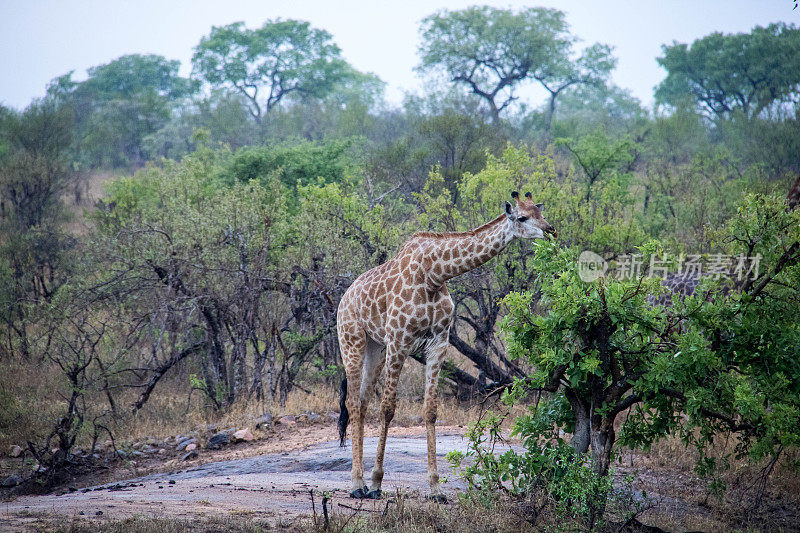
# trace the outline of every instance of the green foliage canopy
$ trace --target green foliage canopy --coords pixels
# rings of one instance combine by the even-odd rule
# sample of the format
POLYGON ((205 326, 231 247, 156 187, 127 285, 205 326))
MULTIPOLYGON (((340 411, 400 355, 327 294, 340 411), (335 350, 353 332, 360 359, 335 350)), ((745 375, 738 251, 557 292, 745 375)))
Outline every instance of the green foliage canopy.
POLYGON ((72 72, 52 80, 48 87, 48 98, 73 107, 75 114, 78 145, 78 159, 88 166, 117 165, 129 163, 140 164, 147 158, 142 142, 145 137, 156 132, 166 124, 177 106, 196 91, 198 85, 178 74, 180 63, 176 60, 168 60, 162 56, 133 54, 120 57, 106 64, 88 68, 89 77, 83 82, 72 81, 72 72))
POLYGON ((261 120, 264 106, 269 113, 287 95, 320 98, 328 94, 337 84, 353 74, 353 70, 340 56, 340 48, 331 41, 332 36, 327 31, 310 27, 308 22, 275 19, 267 21, 261 28, 252 30, 245 28, 243 21, 219 27, 213 27, 210 34, 202 39, 195 49, 193 60, 194 74, 214 87, 231 86, 246 98, 252 115, 257 121, 261 120))
POLYGON ((61 199, 73 176, 65 153, 72 140, 73 113, 70 108, 46 100, 35 101, 22 112, 11 112, 0 114, 0 146, 4 148, 0 154, 0 318, 8 328, 8 347, 17 342, 23 354, 28 355, 27 311, 30 304, 48 300, 56 289, 71 274, 68 250, 74 245, 74 239, 64 230, 63 223, 67 217, 61 199))
POLYGON ((658 103, 677 107, 688 101, 710 116, 727 117, 737 109, 747 117, 756 117, 771 106, 795 102, 800 92, 800 29, 784 23, 776 23, 763 27, 757 26, 749 33, 728 34, 714 33, 696 40, 690 45, 683 43, 662 46, 663 55, 656 60, 667 72, 667 77, 657 87, 655 96, 658 103))
POLYGON ((422 43, 419 50, 422 60, 419 68, 424 71, 440 69, 454 82, 465 85, 474 93, 487 101, 495 118, 515 99, 513 86, 537 73, 556 68, 558 59, 568 54, 573 38, 569 35, 564 13, 554 9, 528 8, 516 13, 511 10, 477 6, 457 11, 443 11, 425 18, 422 23, 422 43))
POLYGON ((564 13, 558 10, 545 8, 526 8, 518 12, 486 6, 476 7, 455 11, 443 11, 425 18, 422 23, 421 63, 419 69, 423 71, 442 71, 454 82, 465 86, 473 93, 485 100, 495 121, 499 120, 499 114, 515 100, 515 86, 532 77, 551 94, 550 117, 558 94, 566 88, 579 83, 592 83, 604 79, 615 64, 608 46, 597 44, 591 46, 574 62, 571 56, 575 39, 569 32, 564 13))
MULTIPOLYGON (((536 387, 560 391, 568 401, 560 405, 569 430, 574 430, 573 448, 584 453, 591 441, 594 467, 599 474, 606 474, 616 437, 614 422, 618 414, 632 407, 622 426, 620 438, 625 445, 646 447, 660 437, 674 433, 703 452, 720 432, 734 432, 738 437, 738 454, 752 454, 756 460, 800 443, 800 372, 795 356, 800 337, 796 316, 800 270, 800 213, 786 213, 783 198, 749 195, 718 237, 730 254, 761 255, 761 269, 746 279, 739 293, 720 290, 721 281, 709 279, 694 296, 675 303, 674 310, 648 304, 647 296, 661 290, 657 279, 641 275, 628 280, 604 279, 587 284, 578 275, 577 250, 540 244, 535 263, 541 274, 542 305, 548 310, 541 314, 534 312, 531 292, 508 295, 510 312, 504 323, 511 357, 528 360, 537 370, 530 381, 536 387)), ((641 248, 646 266, 652 254, 661 254, 660 243, 652 241, 641 248)), ((709 473, 710 458, 704 457, 699 467, 709 473)))
POLYGON ((287 143, 269 146, 243 148, 235 153, 228 168, 223 173, 229 181, 247 182, 256 179, 264 181, 270 179, 276 175, 285 186, 295 188, 299 184, 315 183, 320 179, 325 182, 333 182, 342 181, 346 176, 349 168, 353 166, 352 155, 348 150, 352 147, 352 141, 331 141, 327 143, 313 143, 309 142, 287 143))
POLYGON ((132 54, 122 56, 106 64, 88 68, 88 79, 81 85, 81 89, 92 95, 98 101, 114 101, 122 99, 140 99, 150 95, 156 95, 164 100, 173 102, 193 93, 196 89, 196 83, 179 76, 180 61, 176 60, 167 60, 164 56, 132 54))

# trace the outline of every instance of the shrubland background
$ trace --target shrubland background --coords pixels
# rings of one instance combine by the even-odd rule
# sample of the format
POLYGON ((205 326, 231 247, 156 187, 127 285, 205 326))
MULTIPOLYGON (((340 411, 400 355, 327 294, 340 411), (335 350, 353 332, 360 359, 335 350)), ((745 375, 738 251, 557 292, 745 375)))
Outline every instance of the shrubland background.
MULTIPOLYGON (((43 468, 35 475, 49 484, 76 460, 70 450, 148 434, 175 433, 237 414, 281 413, 301 405, 334 410, 334 393, 342 373, 335 329, 336 307, 343 292, 360 273, 389 259, 405 239, 416 231, 463 231, 498 216, 511 190, 530 191, 560 235, 555 245, 512 244, 499 258, 449 283, 457 311, 442 387, 448 401, 467 407, 499 387, 518 383, 506 399, 530 403, 530 388, 552 392, 549 411, 537 406, 516 431, 531 442, 562 441, 555 427, 573 432, 586 421, 585 445, 572 441, 577 452, 592 450, 594 474, 607 475, 617 413, 627 413, 623 444, 641 448, 670 435, 698 448, 707 474, 720 467, 711 457, 716 435, 735 435, 737 456, 769 461, 796 454, 799 417, 797 219, 783 200, 800 173, 800 29, 781 23, 735 35, 712 34, 692 43, 665 45, 657 61, 666 69, 651 110, 607 80, 616 65, 612 49, 600 43, 581 47, 559 11, 539 8, 516 11, 479 7, 433 14, 422 22, 419 72, 428 80, 425 93, 409 95, 399 108, 385 104, 381 79, 350 67, 327 32, 296 20, 273 20, 254 30, 238 24, 215 28, 196 46, 191 79, 178 76, 179 63, 160 56, 131 54, 91 69, 85 81, 68 74, 53 79, 44 98, 21 110, 0 107, 0 448, 21 443, 43 468), (762 254, 761 276, 734 290, 712 287, 670 311, 646 304, 661 289, 653 280, 586 284, 574 275, 575 257, 589 249, 611 260, 630 253, 762 254), (524 83, 541 85, 548 96, 544 102, 519 103, 514 92, 524 83), (697 352, 690 364, 675 354, 697 352)), ((408 360, 401 395, 410 407, 421 394, 420 364, 408 360)), ((478 462, 474 485, 493 488, 491 464, 478 462)), ((519 486, 523 493, 547 477, 541 470, 519 486)), ((562 448, 533 448, 541 457, 556 458, 562 448)), ((591 504, 589 528, 604 508, 591 504)))

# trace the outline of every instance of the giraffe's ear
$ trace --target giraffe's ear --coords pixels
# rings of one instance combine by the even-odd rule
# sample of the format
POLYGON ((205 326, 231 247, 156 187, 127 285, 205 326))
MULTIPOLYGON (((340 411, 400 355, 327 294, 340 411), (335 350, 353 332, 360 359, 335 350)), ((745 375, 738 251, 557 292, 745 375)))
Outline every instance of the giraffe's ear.
POLYGON ((514 217, 512 213, 512 206, 510 202, 506 201, 505 204, 505 211, 508 217, 512 219, 513 221, 514 217))
POLYGON ((544 210, 543 209, 544 204, 543 203, 539 203, 534 205, 539 209, 540 212, 544 210))

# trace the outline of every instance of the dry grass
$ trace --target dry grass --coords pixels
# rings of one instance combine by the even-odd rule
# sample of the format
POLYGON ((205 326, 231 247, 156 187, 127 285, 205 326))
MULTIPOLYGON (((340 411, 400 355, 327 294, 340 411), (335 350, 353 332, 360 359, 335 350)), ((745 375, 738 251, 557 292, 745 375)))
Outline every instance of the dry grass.
MULTIPOLYGON (((138 389, 116 391, 115 399, 119 417, 108 423, 118 447, 151 437, 161 440, 174 435, 231 428, 253 427, 253 420, 268 412, 274 417, 315 412, 328 421, 338 415, 338 384, 318 382, 307 392, 299 387, 291 391, 284 407, 273 401, 258 401, 253 398, 240 400, 228 409, 215 410, 206 405, 200 393, 189 387, 191 369, 187 364, 174 369, 157 387, 149 400, 142 409, 132 413, 130 407, 137 398, 138 389)), ((66 381, 58 369, 45 363, 36 364, 14 360, 5 362, 0 379, 0 454, 13 444, 24 445, 27 440, 35 440, 47 435, 56 421, 64 412, 63 398, 66 391, 66 381)), ((411 360, 403 372, 394 424, 401 426, 421 426, 424 368, 411 360)), ((445 395, 440 399, 439 422, 449 425, 465 425, 477 417, 477 407, 460 403, 445 395)), ((91 444, 93 427, 87 422, 75 445, 85 449, 91 444)), ((105 395, 87 398, 93 413, 109 408, 105 395)), ((368 421, 378 422, 379 402, 373 398, 368 413, 368 421)), ((108 435, 101 435, 101 441, 107 439, 108 435)))
POLYGON ((753 530, 779 531, 800 530, 800 478, 797 474, 798 450, 784 454, 767 478, 768 460, 755 461, 747 457, 735 459, 735 438, 719 437, 706 453, 722 464, 728 459, 730 468, 721 469, 713 476, 725 486, 722 494, 712 490, 712 478, 699 478, 694 471, 700 453, 674 437, 659 440, 648 452, 621 450, 619 454, 624 470, 637 470, 639 479, 634 486, 638 489, 646 489, 657 501, 656 508, 645 513, 649 521, 673 530, 690 530, 713 531, 743 528, 753 530))
POLYGON ((55 401, 59 392, 65 387, 66 381, 59 373, 44 371, 44 365, 14 360, 2 361, 2 373, 0 377, 0 451, 5 451, 10 444, 19 444, 23 446, 27 440, 48 434, 57 418, 62 415, 59 404, 55 401))
POLYGON ((296 521, 289 520, 246 517, 235 514, 229 516, 186 519, 167 519, 138 516, 121 520, 101 520, 90 518, 75 518, 66 524, 63 520, 55 520, 51 517, 36 517, 23 524, 16 524, 18 530, 52 533, 93 533, 97 532, 114 533, 169 533, 232 532, 236 533, 274 531, 303 531, 296 521))
MULTIPOLYGON (((585 524, 556 514, 551 502, 541 495, 528 500, 513 500, 506 498, 462 498, 447 505, 440 505, 420 499, 417 495, 395 492, 379 502, 347 502, 352 505, 329 505, 329 523, 324 522, 320 501, 317 500, 316 515, 290 518, 265 516, 257 512, 234 512, 220 516, 197 516, 191 519, 173 518, 168 519, 137 516, 121 520, 110 520, 95 516, 75 517, 68 523, 48 515, 18 515, 8 526, 16 530, 77 533, 100 532, 151 532, 160 533, 228 531, 310 531, 318 533, 362 533, 395 532, 399 533, 446 532, 459 533, 521 531, 580 531, 585 524)), ((682 514, 670 509, 657 508, 638 517, 642 523, 672 531, 797 531, 798 524, 774 521, 744 521, 706 511, 682 514)), ((611 515, 598 531, 652 531, 647 529, 619 529, 623 517, 611 515)))
MULTIPOLYGON (((187 401, 188 391, 181 387, 170 387, 170 383, 163 383, 143 409, 117 426, 118 437, 127 441, 140 440, 149 436, 161 439, 177 434, 184 434, 213 426, 219 429, 234 427, 253 427, 253 420, 266 413, 276 418, 286 415, 294 416, 311 412, 322 415, 327 421, 338 415, 338 384, 317 384, 309 392, 296 388, 290 392, 284 407, 273 401, 242 400, 223 411, 217 411, 203 406, 197 392, 187 401)), ((404 369, 394 423, 402 427, 422 425, 422 395, 414 382, 423 382, 424 370, 414 362, 412 367, 404 369)), ((446 396, 439 401, 439 422, 446 425, 466 425, 477 418, 478 404, 465 404, 452 397, 446 396)), ((368 422, 377 422, 379 418, 379 401, 373 398, 367 413, 368 422)))
POLYGON ((531 531, 535 529, 526 520, 525 506, 506 500, 480 502, 464 501, 445 506, 413 498, 398 492, 392 495, 373 512, 361 512, 344 508, 333 509, 327 531, 323 528, 324 522, 318 515, 316 523, 312 521, 308 526, 309 531, 338 533, 349 532, 369 533, 388 532, 408 533, 435 532, 472 533, 506 531, 531 531))

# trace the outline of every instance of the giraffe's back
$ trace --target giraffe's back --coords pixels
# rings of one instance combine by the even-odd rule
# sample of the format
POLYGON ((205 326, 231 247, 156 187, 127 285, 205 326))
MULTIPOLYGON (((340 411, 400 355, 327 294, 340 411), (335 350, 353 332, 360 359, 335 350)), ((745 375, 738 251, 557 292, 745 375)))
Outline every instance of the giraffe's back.
POLYGON ((384 346, 392 342, 406 345, 417 344, 449 328, 454 307, 446 285, 432 287, 428 275, 433 262, 429 250, 424 247, 410 245, 411 240, 391 260, 364 273, 358 277, 346 292, 339 304, 337 326, 340 330, 340 343, 342 339, 342 333, 354 329, 360 329, 375 341, 384 346))

